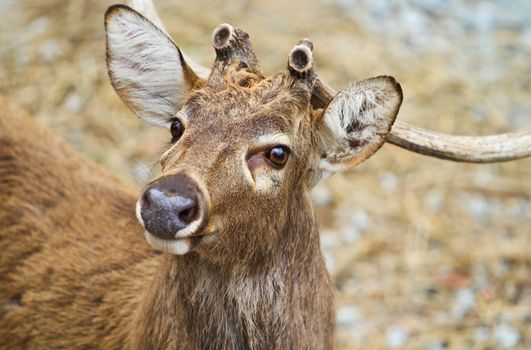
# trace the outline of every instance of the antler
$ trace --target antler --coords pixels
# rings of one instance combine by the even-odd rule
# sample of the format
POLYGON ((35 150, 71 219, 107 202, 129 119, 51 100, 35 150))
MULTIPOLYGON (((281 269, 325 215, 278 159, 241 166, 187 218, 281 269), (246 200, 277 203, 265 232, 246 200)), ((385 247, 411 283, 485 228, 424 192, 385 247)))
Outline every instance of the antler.
MULTIPOLYGON (((427 130, 397 120, 388 135, 386 141, 393 144, 414 152, 433 157, 455 161, 477 163, 486 163, 507 161, 531 156, 531 127, 516 132, 485 136, 458 136, 445 134, 427 130)), ((313 106, 322 108, 326 107, 336 94, 334 90, 319 79, 314 86, 312 101, 313 106)))
MULTIPOLYGON (((433 157, 462 162, 483 163, 507 161, 531 156, 531 127, 515 132, 495 135, 472 137, 474 136, 455 136, 426 130, 401 121, 396 121, 385 141, 414 152, 433 157)), ((165 32, 167 32, 151 0, 127 0, 128 5, 144 15, 165 32)), ((312 96, 312 104, 316 107, 325 108, 336 94, 333 89, 320 80, 316 80, 312 96)), ((188 65, 202 78, 207 79, 210 73, 209 69, 195 62, 183 54, 188 65)))
POLYGON ((235 28, 229 24, 223 23, 213 31, 212 39, 212 43, 216 52, 216 62, 223 66, 235 60, 245 63, 251 70, 259 71, 258 62, 247 33, 240 28, 235 28))

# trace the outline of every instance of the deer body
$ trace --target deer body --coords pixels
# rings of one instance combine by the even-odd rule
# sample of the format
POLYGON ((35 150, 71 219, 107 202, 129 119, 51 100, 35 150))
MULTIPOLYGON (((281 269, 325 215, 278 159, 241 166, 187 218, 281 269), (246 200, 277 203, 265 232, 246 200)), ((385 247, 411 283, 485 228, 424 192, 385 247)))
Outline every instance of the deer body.
POLYGON ((127 6, 112 6, 106 14, 107 66, 112 85, 128 107, 149 124, 168 128, 172 142, 161 158, 162 173, 139 193, 82 155, 0 99, 0 348, 63 349, 330 349, 333 345, 334 319, 333 290, 319 246, 319 237, 309 193, 317 181, 364 161, 379 149, 389 134, 389 141, 415 151, 454 160, 473 161, 507 160, 530 155, 529 131, 486 138, 453 137, 437 144, 437 135, 403 125, 390 133, 403 98, 400 86, 392 77, 379 77, 359 82, 336 94, 317 78, 313 67, 312 42, 303 38, 289 54, 287 69, 269 77, 263 76, 246 32, 223 23, 214 32, 212 40, 217 56, 210 70, 191 61, 167 36, 150 0, 129 0, 130 4, 150 18, 152 22, 127 6), (475 155, 475 150, 489 143, 486 154, 475 155), (505 147, 505 140, 514 136, 516 141, 505 147), (509 150, 498 157, 501 148, 509 150))
POLYGON ((79 155, 67 145, 32 121, 20 111, 3 106, 0 121, 0 159, 1 179, 0 183, 1 247, 1 277, 0 348, 73 348, 91 345, 118 345, 123 343, 134 313, 132 306, 139 303, 139 296, 149 284, 142 272, 152 270, 160 257, 149 252, 139 235, 134 235, 138 230, 130 205, 135 201, 134 192, 124 186, 113 176, 79 155), (121 334, 108 338, 111 329, 120 329, 121 334))
POLYGON ((269 77, 263 76, 246 32, 223 23, 212 34, 216 57, 209 75, 194 70, 176 45, 161 29, 132 9, 119 5, 111 7, 106 14, 107 64, 112 86, 129 108, 148 123, 170 129, 171 143, 161 158, 162 173, 136 196, 134 191, 16 111, 7 109, 0 119, 0 251, 0 308, 0 348, 254 349, 330 349, 333 344, 334 320, 333 291, 319 245, 319 237, 309 193, 314 184, 335 172, 360 163, 379 149, 390 130, 402 101, 401 87, 392 77, 377 77, 353 85, 336 95, 324 108, 311 102, 317 78, 313 68, 312 43, 303 38, 289 54, 287 69, 269 77))
POLYGON ((274 264, 249 270, 244 267, 228 269, 221 265, 206 264, 193 254, 179 257, 154 251, 144 242, 143 231, 133 214, 137 192, 82 156, 17 110, 1 106, 0 130, 0 215, 2 226, 0 233, 0 296, 1 300, 0 325, 0 348, 86 348, 189 349, 226 348, 326 348, 331 346, 333 318, 332 295, 328 277, 321 258, 311 209, 302 210, 309 217, 303 217, 298 213, 301 208, 293 208, 291 215, 299 216, 297 225, 285 228, 283 234, 296 236, 302 229, 315 238, 305 251, 294 251, 292 245, 287 245, 274 264))

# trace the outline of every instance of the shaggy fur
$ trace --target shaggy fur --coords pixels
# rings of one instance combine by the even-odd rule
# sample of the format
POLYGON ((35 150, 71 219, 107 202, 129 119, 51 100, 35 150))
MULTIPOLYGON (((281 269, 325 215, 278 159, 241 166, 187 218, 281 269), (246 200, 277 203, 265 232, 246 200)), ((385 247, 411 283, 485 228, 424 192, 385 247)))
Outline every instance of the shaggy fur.
MULTIPOLYGON (((329 280, 320 253, 313 215, 308 200, 285 198, 291 203, 278 233, 288 239, 276 246, 277 252, 256 256, 253 264, 238 263, 231 265, 204 259, 195 251, 181 258, 152 251, 144 241, 143 230, 134 217, 135 191, 126 187, 112 175, 85 158, 41 127, 19 110, 8 107, 0 101, 0 246, 0 349, 28 348, 41 349, 108 348, 167 349, 318 348, 331 348, 333 331, 333 303, 329 280)), ((240 247, 238 254, 244 254, 245 248, 240 247)))
POLYGON ((177 47, 149 22, 124 6, 115 6, 107 14, 109 75, 120 96, 133 110, 152 124, 165 125, 174 118, 180 118, 185 132, 161 157, 162 175, 151 184, 174 173, 186 173, 208 196, 208 223, 197 230, 201 238, 179 256, 153 251, 144 240, 144 230, 134 217, 136 193, 113 176, 85 158, 20 112, 0 101, 0 343, 0 348, 107 349, 329 349, 333 345, 334 319, 333 290, 319 246, 319 239, 309 191, 323 175, 322 161, 351 165, 368 157, 379 148, 395 117, 402 98, 399 85, 390 78, 381 78, 340 95, 325 112, 311 108, 310 99, 316 77, 311 66, 311 42, 300 41, 306 48, 296 55, 304 69, 287 69, 269 78, 263 77, 246 33, 237 27, 228 45, 220 47, 207 82, 189 70, 177 47), (284 168, 275 168, 266 161, 267 150, 279 144, 290 149, 291 154, 284 168), (144 55, 130 55, 132 49, 147 49, 141 39, 156 36, 164 47, 160 56, 151 45, 144 55), (157 71, 164 72, 164 65, 171 65, 173 81, 158 85, 157 71), (128 21, 134 22, 135 40, 112 42, 124 30, 129 33, 128 21), (176 84, 175 101, 169 100, 168 84, 176 84), (141 66, 135 57, 156 60, 141 66))

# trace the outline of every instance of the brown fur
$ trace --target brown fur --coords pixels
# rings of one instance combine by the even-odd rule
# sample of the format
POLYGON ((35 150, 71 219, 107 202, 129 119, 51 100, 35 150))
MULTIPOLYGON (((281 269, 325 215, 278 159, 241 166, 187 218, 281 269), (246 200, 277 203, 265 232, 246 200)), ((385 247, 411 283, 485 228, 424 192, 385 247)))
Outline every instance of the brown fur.
MULTIPOLYGON (((176 46, 142 16, 124 6, 112 6, 106 14, 107 31, 114 31, 108 40, 108 65, 112 83, 123 100, 130 103, 129 92, 136 92, 133 110, 158 125, 180 118, 184 133, 161 158, 162 175, 147 186, 183 173, 205 194, 205 221, 188 237, 190 250, 180 256, 154 252, 144 241, 144 230, 134 217, 136 192, 82 156, 19 111, 0 103, 0 348, 205 349, 330 349, 333 344, 334 321, 333 290, 319 246, 319 237, 309 193, 322 174, 323 141, 323 110, 313 110, 310 100, 316 77, 312 67, 311 42, 300 41, 297 56, 308 63, 298 70, 291 60, 287 69, 266 79, 261 73, 247 34, 237 27, 225 46, 216 48, 217 57, 207 81, 197 78, 179 55, 184 74, 183 101, 173 97, 164 84, 179 83, 165 80, 161 87, 156 76, 131 76, 131 69, 141 69, 133 59, 147 61, 122 45, 147 33, 165 43, 167 58, 176 46), (266 158, 267 149, 290 146, 290 157, 283 167, 272 166, 266 158), (116 15, 128 20, 146 28, 135 32, 111 22, 116 15), (112 65, 115 54, 120 65, 112 65), (162 115, 165 106, 171 115, 162 115), (278 137, 286 144, 277 145, 278 137)), ((349 109, 349 100, 366 95, 350 90, 338 102, 339 116, 353 124, 344 126, 349 131, 390 129, 402 97, 393 100, 398 106, 380 118, 362 115, 370 106, 361 104, 361 113, 349 109)), ((343 141, 346 157, 368 158, 384 141, 373 134, 368 146, 354 140, 343 141)), ((174 62, 148 62, 154 71, 174 62)), ((390 87, 389 79, 377 79, 379 86, 390 87)), ((145 43, 134 41, 140 51, 145 43)), ((373 108, 381 107, 376 99, 373 108)))
POLYGON ((308 193, 312 181, 299 181, 300 173, 310 172, 308 159, 311 139, 309 106, 300 99, 309 100, 308 90, 294 88, 293 93, 285 93, 288 76, 282 74, 257 83, 257 76, 250 73, 251 88, 237 87, 233 84, 215 88, 207 87, 191 95, 187 105, 193 123, 165 162, 163 175, 185 169, 203 181, 210 192, 212 223, 224 221, 217 234, 219 238, 211 247, 200 245, 183 257, 153 252, 143 240, 143 231, 134 217, 135 192, 108 173, 81 156, 19 111, 0 105, 0 203, 1 227, 0 348, 28 348, 245 349, 308 349, 331 348, 334 328, 333 294, 319 246, 319 239, 308 193), (234 167, 241 166, 236 155, 246 141, 262 132, 277 132, 294 135, 292 162, 286 170, 287 178, 278 188, 277 195, 258 196, 243 188, 234 167))

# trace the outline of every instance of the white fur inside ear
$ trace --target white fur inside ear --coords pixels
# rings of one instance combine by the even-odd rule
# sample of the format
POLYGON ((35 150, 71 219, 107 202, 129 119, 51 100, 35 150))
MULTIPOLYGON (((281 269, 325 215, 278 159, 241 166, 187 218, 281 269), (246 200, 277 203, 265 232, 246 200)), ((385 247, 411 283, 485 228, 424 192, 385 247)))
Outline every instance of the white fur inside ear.
POLYGON ((383 123, 383 125, 387 125, 386 121, 382 114, 376 113, 380 107, 373 91, 369 90, 363 91, 358 91, 355 89, 349 88, 335 98, 327 110, 324 116, 326 124, 337 138, 347 140, 357 140, 361 145, 370 142, 372 138, 377 136, 377 131, 375 126, 379 123, 383 123))
POLYGON ((167 35, 146 19, 132 10, 122 7, 109 10, 106 19, 107 49, 107 65, 112 84, 126 105, 147 122, 159 126, 164 126, 176 113, 180 109, 182 101, 186 94, 187 90, 178 48, 167 35))
POLYGON ((351 85, 345 90, 339 93, 330 103, 324 113, 322 121, 325 127, 319 136, 325 156, 321 161, 321 169, 332 173, 357 164, 371 156, 383 143, 393 124, 402 100, 402 94, 400 86, 392 77, 378 77, 351 85))

